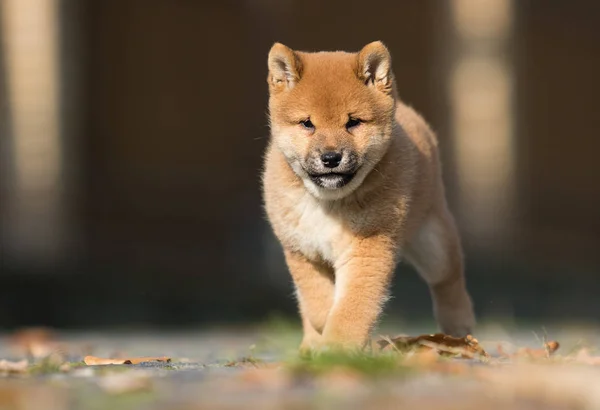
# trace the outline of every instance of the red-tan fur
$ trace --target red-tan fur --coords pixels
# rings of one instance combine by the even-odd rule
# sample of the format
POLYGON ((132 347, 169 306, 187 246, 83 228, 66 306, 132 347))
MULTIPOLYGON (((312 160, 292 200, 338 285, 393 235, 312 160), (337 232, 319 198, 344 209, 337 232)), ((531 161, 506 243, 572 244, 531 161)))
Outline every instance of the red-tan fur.
POLYGON ((275 44, 268 55, 269 72, 271 140, 266 152, 263 182, 266 211, 274 232, 284 248, 285 258, 295 284, 304 331, 301 348, 308 349, 327 346, 364 347, 388 297, 388 289, 396 265, 401 258, 413 264, 429 285, 434 303, 435 314, 442 330, 449 334, 464 335, 470 332, 475 321, 470 298, 466 290, 460 241, 453 219, 447 208, 439 163, 436 137, 422 118, 398 98, 388 50, 380 41, 365 46, 359 53, 333 52, 308 53, 294 51, 281 44, 275 44), (314 184, 304 171, 312 153, 341 147, 356 152, 360 166, 354 178, 346 185, 336 189, 326 189, 314 184), (358 126, 346 129, 349 116, 364 120, 358 126), (309 117, 314 129, 304 128, 300 123, 309 117))

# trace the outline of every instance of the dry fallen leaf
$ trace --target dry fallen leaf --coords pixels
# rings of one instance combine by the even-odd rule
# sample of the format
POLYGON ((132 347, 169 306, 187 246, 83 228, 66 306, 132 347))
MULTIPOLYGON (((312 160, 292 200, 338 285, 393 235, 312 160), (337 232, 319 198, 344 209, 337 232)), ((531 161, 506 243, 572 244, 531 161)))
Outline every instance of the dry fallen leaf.
POLYGON ((148 362, 162 362, 169 363, 172 359, 168 357, 145 357, 123 358, 102 358, 91 356, 87 356, 83 359, 86 365, 111 365, 134 364, 138 364, 148 362))
POLYGON ((545 343, 544 342, 544 347, 546 351, 547 351, 549 355, 553 354, 560 346, 560 344, 556 341, 549 341, 545 343))
POLYGON ((0 374, 25 373, 27 370, 29 363, 25 359, 18 362, 9 361, 5 360, 0 360, 0 374))
POLYGON ((488 355, 473 336, 469 335, 465 337, 459 338, 440 333, 436 334, 422 335, 416 337, 402 336, 390 339, 385 338, 377 342, 382 350, 391 347, 403 352, 418 350, 434 350, 440 354, 445 355, 453 355, 468 358, 472 358, 476 356, 488 357, 488 355))
POLYGON ((560 345, 557 341, 549 341, 544 343, 544 348, 521 348, 516 351, 516 353, 512 354, 506 353, 500 344, 497 348, 498 352, 501 357, 513 359, 520 359, 524 358, 529 359, 541 359, 548 358, 557 351, 560 345))

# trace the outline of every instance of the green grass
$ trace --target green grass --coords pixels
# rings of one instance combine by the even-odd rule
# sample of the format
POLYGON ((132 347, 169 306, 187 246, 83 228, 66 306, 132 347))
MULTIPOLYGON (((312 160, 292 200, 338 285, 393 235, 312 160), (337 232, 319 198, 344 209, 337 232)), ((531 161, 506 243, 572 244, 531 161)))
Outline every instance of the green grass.
POLYGON ((291 371, 297 374, 323 374, 335 370, 346 370, 370 376, 375 376, 393 374, 403 374, 411 371, 411 368, 403 364, 403 357, 396 352, 374 353, 345 352, 332 350, 332 351, 299 355, 295 360, 288 360, 285 364, 291 371))
POLYGON ((31 375, 44 375, 49 374, 56 373, 60 372, 60 368, 63 363, 57 359, 52 356, 48 356, 33 364, 29 367, 28 372, 31 375))

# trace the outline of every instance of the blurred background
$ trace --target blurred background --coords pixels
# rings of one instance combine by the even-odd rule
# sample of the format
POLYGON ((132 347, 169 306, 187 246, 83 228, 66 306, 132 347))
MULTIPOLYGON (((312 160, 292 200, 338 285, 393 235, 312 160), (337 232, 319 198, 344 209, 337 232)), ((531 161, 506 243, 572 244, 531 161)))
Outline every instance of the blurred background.
MULTIPOLYGON (((468 282, 480 320, 529 321, 542 324, 555 321, 600 322, 600 101, 600 2, 593 0, 322 1, 318 0, 0 0, 0 330, 35 324, 67 328, 114 326, 195 326, 262 321, 275 314, 297 318, 291 283, 281 252, 261 209, 260 178, 262 155, 268 140, 266 56, 275 40, 299 50, 358 50, 370 41, 381 39, 391 50, 400 96, 425 116, 439 135, 449 200, 460 226, 466 251, 468 282)), ((385 317, 400 322, 432 320, 428 289, 410 267, 400 265, 385 317)))

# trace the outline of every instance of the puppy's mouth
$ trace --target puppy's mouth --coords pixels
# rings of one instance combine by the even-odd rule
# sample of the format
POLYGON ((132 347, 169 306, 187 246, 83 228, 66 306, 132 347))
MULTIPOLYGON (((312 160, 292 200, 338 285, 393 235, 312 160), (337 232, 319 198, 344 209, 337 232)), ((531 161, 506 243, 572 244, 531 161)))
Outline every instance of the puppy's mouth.
POLYGON ((314 173, 308 173, 311 180, 317 185, 323 188, 330 189, 338 189, 348 184, 352 180, 356 173, 356 172, 341 173, 337 172, 331 172, 327 173, 322 173, 318 174, 314 173))

